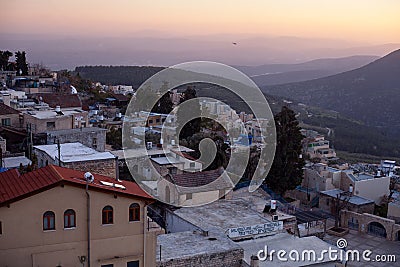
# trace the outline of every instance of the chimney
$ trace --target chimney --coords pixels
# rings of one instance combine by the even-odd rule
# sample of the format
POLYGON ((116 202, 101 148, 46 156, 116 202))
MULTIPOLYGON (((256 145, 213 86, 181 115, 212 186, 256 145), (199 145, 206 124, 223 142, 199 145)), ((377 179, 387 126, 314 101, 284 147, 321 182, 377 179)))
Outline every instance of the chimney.
POLYGON ((257 256, 256 255, 252 255, 250 259, 250 267, 259 267, 259 260, 257 256))
POLYGON ((62 111, 61 110, 60 106, 56 106, 55 111, 56 112, 58 113, 62 111))

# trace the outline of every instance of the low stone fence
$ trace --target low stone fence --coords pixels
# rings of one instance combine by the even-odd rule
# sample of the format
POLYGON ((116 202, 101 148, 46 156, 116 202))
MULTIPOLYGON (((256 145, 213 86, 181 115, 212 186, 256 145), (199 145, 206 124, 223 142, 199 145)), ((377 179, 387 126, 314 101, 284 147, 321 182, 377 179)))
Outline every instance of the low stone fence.
POLYGON ((386 234, 386 239, 394 241, 400 241, 400 224, 396 224, 394 220, 377 216, 372 214, 364 213, 363 214, 345 210, 341 212, 341 223, 342 227, 348 227, 350 226, 357 230, 361 233, 371 233, 371 224, 377 225, 385 230, 382 234, 386 234))

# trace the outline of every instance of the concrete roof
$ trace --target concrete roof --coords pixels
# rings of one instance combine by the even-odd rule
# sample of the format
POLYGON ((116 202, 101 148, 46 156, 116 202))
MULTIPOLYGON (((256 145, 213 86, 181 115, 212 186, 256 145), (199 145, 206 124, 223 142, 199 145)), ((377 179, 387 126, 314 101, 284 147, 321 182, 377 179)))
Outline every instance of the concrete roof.
POLYGON ((107 129, 96 127, 83 127, 81 128, 77 128, 61 130, 51 131, 47 131, 48 134, 53 135, 74 134, 72 133, 82 132, 86 133, 95 132, 106 132, 107 130, 107 129))
POLYGON ((174 157, 155 157, 150 159, 159 165, 163 165, 180 164, 184 164, 184 161, 179 160, 174 157))
POLYGON ((235 243, 244 249, 244 253, 245 261, 250 265, 250 257, 257 254, 259 250, 263 250, 266 245, 268 254, 272 250, 276 251, 272 260, 272 262, 268 259, 264 261, 259 261, 259 267, 265 267, 273 266, 280 267, 288 267, 307 266, 320 263, 333 262, 329 258, 327 253, 324 254, 325 257, 319 261, 308 261, 307 257, 305 261, 293 261, 289 259, 289 253, 293 250, 298 251, 301 259, 302 252, 306 250, 311 250, 315 251, 317 259, 320 258, 322 250, 328 250, 331 246, 333 250, 338 248, 331 245, 315 236, 304 237, 300 238, 286 233, 282 233, 271 236, 243 241, 235 243), (277 258, 277 251, 283 250, 287 253, 285 256, 289 261, 279 261, 277 258))
POLYGON ((10 169, 11 168, 17 168, 20 166, 21 162, 23 166, 27 166, 27 165, 32 163, 31 160, 30 160, 24 156, 19 156, 17 157, 11 157, 3 158, 3 167, 6 168, 10 169))
POLYGON ((347 172, 346 174, 354 181, 359 181, 372 179, 376 178, 373 175, 364 173, 355 174, 347 172))
POLYGON ((241 199, 236 199, 232 200, 219 200, 209 204, 196 207, 182 208, 173 212, 178 216, 201 228, 201 229, 216 232, 225 233, 229 228, 233 228, 267 223, 272 222, 253 209, 252 205, 246 201, 241 199))
POLYGON ((35 111, 28 111, 24 112, 24 113, 39 119, 48 119, 74 115, 77 114, 84 112, 83 110, 77 109, 67 110, 61 109, 61 111, 63 114, 64 115, 59 115, 53 110, 35 111))
MULTIPOLYGON (((99 160, 109 159, 113 159, 116 157, 109 152, 99 152, 80 143, 76 142, 77 143, 68 143, 60 144, 61 161, 65 163, 68 162, 77 162, 99 160)), ((34 148, 42 151, 49 155, 55 161, 58 156, 58 151, 57 144, 53 144, 51 145, 44 145, 34 146, 34 148)))
MULTIPOLYGON (((349 202, 350 203, 356 205, 363 205, 367 204, 374 203, 374 200, 367 199, 359 196, 354 195, 350 197, 349 202)), ((332 190, 322 191, 320 193, 331 197, 336 198, 338 194, 342 193, 345 191, 338 189, 330 189, 332 190)))
MULTIPOLYGON (((144 148, 138 148, 121 150, 119 150, 123 152, 113 151, 113 153, 120 155, 124 155, 124 158, 128 159, 131 158, 137 158, 147 156, 157 155, 161 155, 176 150, 176 151, 187 152, 191 152, 195 151, 191 149, 183 146, 178 146, 166 145, 165 148, 165 152, 164 149, 153 147, 154 148, 148 150, 143 147, 144 148)), ((121 158, 123 157, 118 157, 121 158)))
POLYGON ((157 249, 156 258, 157 262, 160 262, 160 245, 161 247, 161 262, 165 262, 182 258, 188 258, 193 256, 206 254, 209 255, 236 250, 241 250, 243 249, 224 235, 216 233, 210 233, 209 236, 204 236, 200 233, 187 231, 183 232, 159 235, 157 238, 157 249))

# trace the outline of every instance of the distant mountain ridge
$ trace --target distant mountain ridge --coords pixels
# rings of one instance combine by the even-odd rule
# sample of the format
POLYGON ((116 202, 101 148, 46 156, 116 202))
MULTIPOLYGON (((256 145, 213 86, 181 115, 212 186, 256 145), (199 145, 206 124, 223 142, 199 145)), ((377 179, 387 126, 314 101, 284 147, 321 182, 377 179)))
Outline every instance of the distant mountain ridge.
POLYGON ((331 76, 308 81, 272 86, 266 86, 262 88, 263 92, 273 95, 289 98, 311 106, 315 106, 336 111, 345 116, 361 121, 367 125, 383 127, 391 127, 398 128, 398 132, 400 133, 400 95, 400 49, 360 68, 331 76))
POLYGON ((381 57, 372 55, 357 55, 355 56, 336 58, 325 58, 313 60, 301 63, 291 64, 268 64, 257 66, 235 66, 240 70, 251 77, 256 84, 260 86, 280 84, 304 81, 320 78, 355 69, 363 66, 376 60, 381 57))

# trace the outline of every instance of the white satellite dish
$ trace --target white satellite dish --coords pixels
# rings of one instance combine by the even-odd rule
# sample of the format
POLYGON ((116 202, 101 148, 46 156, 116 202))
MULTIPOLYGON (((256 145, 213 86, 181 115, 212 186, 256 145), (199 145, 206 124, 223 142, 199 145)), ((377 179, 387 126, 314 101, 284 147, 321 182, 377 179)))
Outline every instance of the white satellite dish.
POLYGON ((94 181, 94 177, 90 172, 86 172, 84 175, 85 180, 90 183, 92 183, 94 181))
POLYGON ((71 94, 77 94, 78 93, 76 88, 75 87, 71 85, 70 87, 71 91, 71 94))

